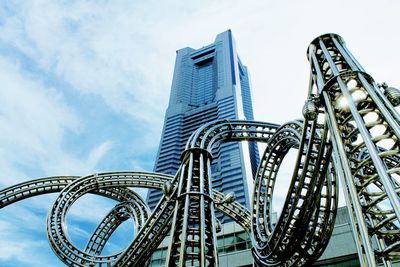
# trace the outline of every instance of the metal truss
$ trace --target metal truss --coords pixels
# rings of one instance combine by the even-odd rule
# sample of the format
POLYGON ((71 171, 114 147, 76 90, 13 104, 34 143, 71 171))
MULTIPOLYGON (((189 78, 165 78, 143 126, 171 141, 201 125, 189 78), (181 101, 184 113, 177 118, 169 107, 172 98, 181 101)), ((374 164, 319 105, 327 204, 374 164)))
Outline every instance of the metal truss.
MULTIPOLYGON (((143 222, 148 221, 149 214, 147 206, 137 194, 129 188, 136 187, 162 189, 164 184, 172 182, 173 177, 168 175, 137 172, 115 172, 113 173, 103 173, 94 175, 87 177, 92 179, 92 184, 100 186, 89 192, 90 193, 101 195, 122 203, 116 205, 97 227, 90 238, 83 252, 69 244, 71 248, 74 248, 76 253, 73 261, 70 261, 71 255, 67 259, 62 252, 55 253, 68 265, 81 266, 88 266, 88 264, 97 264, 97 266, 107 266, 116 260, 120 254, 113 255, 101 260, 92 257, 92 255, 99 256, 109 237, 123 221, 129 218, 134 218, 137 230, 143 234, 142 240, 144 240, 153 234, 149 231, 155 227, 159 227, 163 226, 164 221, 158 217, 151 215, 156 218, 146 224, 143 222), (141 231, 144 225, 146 225, 147 232, 141 231), (86 253, 91 256, 81 256, 86 253)), ((2 208, 11 204, 34 196, 63 191, 68 185, 85 178, 71 176, 69 177, 50 177, 33 180, 19 184, 0 191, 0 207, 2 208)), ((223 201, 227 196, 218 191, 214 191, 214 196, 216 204, 216 209, 235 220, 248 232, 250 232, 250 212, 238 203, 223 201)), ((156 239, 155 248, 163 240, 168 232, 156 239)), ((132 244, 132 249, 140 247, 139 240, 134 239, 137 243, 132 244)), ((143 257, 138 257, 137 260, 142 263, 143 257)), ((171 216, 172 212, 171 210, 166 216, 171 216)), ((54 248, 59 252, 61 248, 54 248)), ((170 224, 166 225, 168 231, 170 224)), ((124 262, 119 265, 123 266, 124 262)))
POLYGON ((311 69, 308 97, 303 109, 304 120, 299 120, 280 125, 262 122, 234 120, 215 121, 202 126, 190 136, 181 158, 181 165, 175 176, 156 173, 136 172, 113 172, 96 174, 83 177, 69 176, 41 178, 0 190, 0 208, 30 197, 55 192, 60 193, 50 210, 47 220, 47 235, 51 248, 67 266, 147 266, 152 254, 170 232, 170 240, 166 262, 166 266, 218 266, 215 210, 231 217, 251 235, 255 264, 259 266, 308 266, 320 257, 328 243, 334 227, 338 198, 338 178, 342 183, 361 266, 392 266, 392 261, 400 255, 400 165, 399 156, 400 118, 393 106, 400 104, 400 91, 383 84, 378 86, 349 52, 340 36, 333 34, 326 34, 315 39, 309 47, 308 53, 311 69), (251 212, 236 202, 233 195, 212 190, 211 175, 212 150, 222 142, 239 142, 243 141, 262 142, 267 144, 255 177, 251 212), (72 244, 65 231, 66 215, 75 201, 87 193, 102 195, 118 202, 98 225, 89 239, 85 248, 81 250, 72 244), (298 151, 291 182, 282 212, 276 224, 272 224, 272 200, 279 169, 284 158, 292 148, 298 151), (111 255, 102 255, 103 248, 120 223, 132 218, 135 231, 135 238, 124 251, 111 255), (151 213, 141 197, 131 189, 136 187, 160 189, 164 194, 155 209, 151 213))
POLYGON ((400 201, 399 194, 400 190, 399 177, 400 172, 398 159, 400 130, 399 123, 399 115, 393 107, 399 104, 400 94, 398 90, 384 85, 380 89, 371 76, 367 74, 346 47, 342 38, 334 34, 328 34, 319 37, 312 42, 308 50, 308 57, 311 64, 311 70, 312 82, 310 88, 310 95, 318 96, 324 107, 327 120, 332 137, 332 141, 335 153, 334 161, 343 185, 347 206, 349 210, 360 261, 363 266, 377 266, 378 262, 386 266, 392 266, 392 260, 400 254, 400 201))
POLYGON ((294 266, 305 265, 316 260, 322 253, 327 244, 333 228, 337 203, 337 187, 336 178, 332 174, 330 166, 331 146, 327 141, 328 131, 326 123, 318 123, 316 117, 314 120, 296 121, 288 123, 279 128, 270 140, 262 158, 254 184, 252 228, 253 236, 253 252, 256 262, 261 265, 278 266, 294 266), (279 169, 283 159, 291 148, 295 148, 299 151, 290 186, 283 209, 277 224, 273 227, 271 218, 272 212, 272 198, 279 169))

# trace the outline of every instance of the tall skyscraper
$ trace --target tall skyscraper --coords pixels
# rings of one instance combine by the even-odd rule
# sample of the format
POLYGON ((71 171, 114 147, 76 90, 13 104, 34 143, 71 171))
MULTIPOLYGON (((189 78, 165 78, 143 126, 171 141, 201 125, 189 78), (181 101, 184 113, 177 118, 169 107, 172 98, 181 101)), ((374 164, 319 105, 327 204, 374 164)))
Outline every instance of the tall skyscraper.
MULTIPOLYGON (((211 121, 221 119, 244 119, 253 120, 251 90, 247 68, 242 63, 236 51, 235 43, 230 30, 217 35, 215 42, 197 50, 187 47, 177 51, 176 60, 168 108, 165 115, 164 125, 154 171, 174 175, 180 164, 180 156, 191 133, 204 124, 211 121)), ((247 207, 251 204, 249 190, 252 190, 252 176, 256 171, 259 159, 258 149, 256 143, 224 143, 213 151, 212 176, 212 182, 214 188, 225 193, 234 192, 238 201, 247 207)), ((148 199, 149 205, 153 209, 163 193, 158 190, 151 190, 148 199)))

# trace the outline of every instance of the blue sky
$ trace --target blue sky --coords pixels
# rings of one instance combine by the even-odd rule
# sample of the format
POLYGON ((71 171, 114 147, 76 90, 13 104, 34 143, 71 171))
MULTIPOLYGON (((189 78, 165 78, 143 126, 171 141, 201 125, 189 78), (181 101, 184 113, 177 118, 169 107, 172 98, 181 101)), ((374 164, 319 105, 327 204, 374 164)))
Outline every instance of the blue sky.
MULTIPOLYGON (((175 50, 188 46, 198 48, 213 42, 215 35, 230 28, 233 32, 241 59, 248 67, 252 78, 255 119, 280 123, 300 117, 307 90, 309 66, 305 55, 307 47, 312 39, 325 32, 336 32, 342 36, 355 56, 376 81, 385 81, 394 86, 400 86, 399 64, 400 56, 398 48, 400 42, 398 15, 400 8, 398 1, 228 1, 43 1, 0 1, 0 188, 34 178, 58 175, 86 175, 94 172, 120 170, 152 170, 168 99, 175 58, 175 50)), ((0 266, 63 266, 50 250, 44 233, 46 214, 54 199, 55 195, 33 198, 0 210, 0 266)), ((89 196, 74 205, 68 219, 70 236, 77 244, 84 245, 93 228, 114 204, 102 198, 89 196)), ((127 222, 112 241, 107 251, 116 251, 129 242, 131 236, 123 233, 132 227, 127 222)))

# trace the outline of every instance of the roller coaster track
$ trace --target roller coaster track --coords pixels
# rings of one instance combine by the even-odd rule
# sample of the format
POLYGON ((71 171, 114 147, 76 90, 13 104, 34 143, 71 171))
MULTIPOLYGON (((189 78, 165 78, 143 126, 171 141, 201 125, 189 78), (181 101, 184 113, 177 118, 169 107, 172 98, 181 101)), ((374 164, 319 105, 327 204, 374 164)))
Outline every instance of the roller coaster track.
POLYGON ((181 159, 181 165, 175 176, 155 173, 137 172, 118 172, 100 173, 82 177, 68 176, 41 178, 0 190, 0 208, 31 197, 55 192, 59 194, 50 210, 47 220, 47 236, 51 247, 55 253, 67 266, 147 266, 152 254, 170 232, 170 238, 166 266, 218 266, 215 209, 230 217, 245 229, 251 236, 254 261, 257 266, 308 266, 319 258, 328 244, 334 226, 338 200, 338 178, 341 181, 361 266, 393 266, 393 261, 400 256, 400 162, 399 158, 400 118, 394 107, 400 103, 400 91, 385 85, 378 86, 349 52, 342 38, 335 34, 326 34, 315 39, 309 46, 307 55, 311 66, 310 81, 307 99, 303 108, 304 120, 299 120, 280 125, 262 122, 233 120, 216 121, 203 125, 190 136, 181 159), (233 195, 212 190, 211 175, 212 152, 221 142, 248 142, 267 143, 255 177, 251 212, 236 202, 233 195), (87 193, 96 194, 115 200, 119 203, 108 213, 93 232, 83 251, 73 245, 65 232, 66 215, 74 202, 87 193), (281 214, 276 224, 272 224, 272 199, 280 167, 285 157, 291 149, 297 150, 297 158, 295 162, 291 181, 281 214), (115 230, 127 219, 133 220, 135 237, 125 250, 111 255, 102 255, 103 248, 115 230), (131 189, 136 187, 159 189, 164 193, 155 209, 151 213, 140 196, 131 189))

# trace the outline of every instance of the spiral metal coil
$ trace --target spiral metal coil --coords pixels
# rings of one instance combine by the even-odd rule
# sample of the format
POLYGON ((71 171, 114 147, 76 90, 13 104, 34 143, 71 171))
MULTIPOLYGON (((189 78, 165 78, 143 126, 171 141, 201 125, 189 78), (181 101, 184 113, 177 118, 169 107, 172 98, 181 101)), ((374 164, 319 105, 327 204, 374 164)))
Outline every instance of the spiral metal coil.
POLYGON ((175 176, 156 173, 138 172, 113 172, 96 174, 83 177, 69 176, 41 178, 9 187, 0 191, 0 208, 30 197, 57 192, 58 196, 50 210, 47 220, 47 236, 54 253, 68 266, 147 266, 152 254, 169 233, 171 234, 166 262, 167 266, 218 266, 216 234, 220 225, 214 214, 217 210, 230 217, 245 229, 251 236, 254 261, 257 266, 308 266, 319 258, 328 244, 334 226, 338 200, 338 178, 342 185, 361 266, 392 266, 393 261, 400 256, 400 156, 400 116, 393 107, 399 103, 399 91, 391 87, 377 85, 347 49, 342 38, 335 34, 326 34, 315 39, 309 46, 307 55, 311 65, 310 81, 307 99, 302 111, 305 119, 278 125, 264 122, 233 120, 215 121, 202 126, 191 135, 182 154, 181 165, 175 176), (235 201, 233 196, 212 190, 211 171, 212 151, 220 142, 265 142, 266 147, 254 179, 252 206, 250 211, 235 201), (79 198, 88 193, 101 195, 119 202, 104 218, 95 229, 83 251, 73 245, 65 231, 66 216, 71 207, 79 198), (272 200, 280 166, 290 149, 298 150, 292 177, 281 215, 276 224, 272 224, 272 200), (127 219, 133 219, 135 230, 134 240, 123 251, 110 255, 102 255, 103 248, 114 231, 127 219), (163 190, 164 194, 152 213, 141 197, 133 191, 132 187, 150 188, 163 190))

